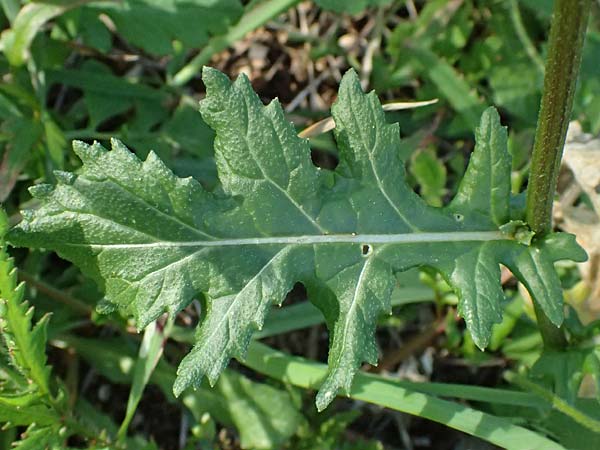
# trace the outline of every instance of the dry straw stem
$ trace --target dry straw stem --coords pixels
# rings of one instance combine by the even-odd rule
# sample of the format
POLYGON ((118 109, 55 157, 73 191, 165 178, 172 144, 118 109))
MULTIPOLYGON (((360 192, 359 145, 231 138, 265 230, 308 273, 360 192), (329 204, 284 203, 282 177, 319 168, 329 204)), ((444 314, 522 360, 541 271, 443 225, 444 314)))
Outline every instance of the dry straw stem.
MULTIPOLYGON (((330 116, 311 125, 298 134, 300 138, 310 138, 325 133, 334 129, 335 127, 335 123, 332 116, 330 116)), ((426 106, 437 103, 439 99, 432 99, 432 100, 412 102, 395 102, 382 105, 384 112, 394 111, 403 110, 426 106)))

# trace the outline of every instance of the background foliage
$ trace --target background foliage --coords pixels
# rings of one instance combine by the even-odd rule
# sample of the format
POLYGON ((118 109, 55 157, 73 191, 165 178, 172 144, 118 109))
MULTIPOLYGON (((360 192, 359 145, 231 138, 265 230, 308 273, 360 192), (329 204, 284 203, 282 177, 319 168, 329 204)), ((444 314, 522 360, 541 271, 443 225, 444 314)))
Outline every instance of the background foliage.
MULTIPOLYGON (((379 318, 378 344, 381 363, 358 377, 350 399, 338 399, 323 414, 315 412, 313 390, 324 373, 328 338, 322 320, 299 285, 290 293, 283 308, 272 310, 244 362, 231 364, 212 389, 207 383, 175 400, 172 394, 175 368, 193 341, 191 331, 202 311, 199 301, 182 311, 173 322, 160 319, 140 336, 119 313, 99 314, 93 309, 104 293, 76 268, 50 252, 6 249, 3 240, 0 261, 1 324, 4 343, 0 365, 0 420, 8 424, 1 433, 0 448, 76 448, 339 448, 487 448, 482 439, 505 447, 526 441, 548 449, 548 437, 566 448, 590 448, 600 445, 599 378, 597 266, 558 265, 569 311, 566 326, 577 347, 567 354, 545 354, 540 360, 541 344, 527 294, 507 270, 502 273, 505 298, 503 321, 492 330, 489 352, 481 353, 456 315, 456 297, 436 273, 415 270, 399 277, 392 297, 393 315, 379 318), (464 399, 459 405, 439 397, 464 399), (28 310, 25 294, 36 308, 28 310), (426 418, 449 426, 433 426, 426 418)), ((445 205, 456 193, 474 144, 474 131, 486 106, 495 105, 508 129, 513 193, 524 189, 543 78, 543 66, 552 1, 510 0, 356 1, 344 1, 226 0, 25 1, 1 0, 0 17, 0 200, 9 217, 0 217, 0 231, 20 220, 19 210, 38 206, 27 190, 30 185, 56 182, 55 170, 79 171, 81 163, 71 148, 71 139, 107 144, 110 137, 118 138, 142 159, 153 149, 178 176, 192 176, 208 189, 216 185, 212 132, 198 112, 198 101, 206 95, 199 68, 208 63, 233 77, 244 72, 264 101, 279 97, 288 117, 300 130, 329 114, 342 73, 353 66, 364 88, 375 89, 382 102, 439 99, 435 105, 387 113, 387 121, 400 123, 402 158, 407 162, 408 182, 433 206, 445 205)), ((573 115, 591 136, 600 134, 600 13, 594 2, 573 115)), ((595 199, 573 162, 561 177, 557 224, 579 234, 582 221, 591 237, 586 250, 594 259, 598 222, 595 199)), ((312 159, 320 167, 334 168, 339 158, 330 132, 310 138, 312 159)), ((592 136, 572 138, 595 149, 592 136)))

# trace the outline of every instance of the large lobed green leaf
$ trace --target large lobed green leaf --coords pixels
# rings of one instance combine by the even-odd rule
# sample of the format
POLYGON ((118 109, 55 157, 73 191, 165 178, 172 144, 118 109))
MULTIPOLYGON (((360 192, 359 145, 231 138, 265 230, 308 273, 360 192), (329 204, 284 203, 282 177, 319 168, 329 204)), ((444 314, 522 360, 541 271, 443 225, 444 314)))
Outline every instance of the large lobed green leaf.
POLYGON ((105 288, 107 301, 126 314, 133 315, 141 329, 164 312, 177 313, 200 292, 204 294, 205 314, 197 332, 197 343, 181 363, 174 389, 177 395, 189 386, 199 386, 204 375, 213 384, 231 357, 243 358, 253 331, 261 328, 270 305, 280 304, 297 281, 305 284, 312 302, 324 313, 330 333, 329 372, 317 396, 317 407, 322 410, 340 390, 348 393, 355 373, 362 362, 378 363, 374 331, 379 315, 391 312, 389 296, 394 286, 394 273, 418 266, 437 268, 459 295, 459 309, 479 348, 488 345, 492 325, 501 319, 502 292, 499 263, 510 267, 555 324, 562 323, 562 293, 552 262, 560 258, 585 259, 585 254, 570 235, 556 234, 532 244, 514 238, 525 226, 510 222, 510 158, 506 146, 506 133, 494 108, 485 111, 476 134, 477 144, 458 194, 446 208, 429 207, 405 182, 404 165, 397 155, 400 145, 398 124, 388 124, 375 93, 363 94, 356 73, 348 72, 341 83, 338 100, 332 108, 341 160, 336 171, 321 170, 312 164, 308 142, 298 137, 276 100, 264 107, 244 76, 233 83, 217 70, 205 68, 203 75, 208 94, 201 104, 202 118, 216 131, 215 152, 221 188, 207 193, 196 180, 176 178, 153 153, 142 163, 118 141, 112 142, 112 151, 76 142, 74 148, 84 164, 79 174, 57 172, 57 186, 39 185, 30 190, 42 205, 35 211, 23 211, 24 219, 9 235, 15 245, 53 249, 82 268, 105 288))

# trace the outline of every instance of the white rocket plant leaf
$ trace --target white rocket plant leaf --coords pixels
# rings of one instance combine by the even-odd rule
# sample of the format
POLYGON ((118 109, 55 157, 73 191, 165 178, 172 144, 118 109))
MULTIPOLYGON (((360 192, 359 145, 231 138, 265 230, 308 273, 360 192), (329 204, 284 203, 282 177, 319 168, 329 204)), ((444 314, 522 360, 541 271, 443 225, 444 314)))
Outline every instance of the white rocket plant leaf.
POLYGON ((485 111, 476 134, 476 146, 458 192, 446 208, 429 207, 406 183, 404 165, 398 156, 400 141, 398 124, 388 124, 375 93, 364 94, 354 72, 347 73, 341 83, 338 99, 332 109, 341 163, 334 172, 313 166, 308 141, 299 138, 276 100, 264 106, 243 75, 233 82, 215 69, 205 68, 202 76, 208 92, 199 109, 205 121, 216 131, 215 154, 221 187, 209 193, 193 178, 178 179, 152 152, 143 163, 117 140, 109 152, 101 146, 74 142, 74 150, 84 163, 78 174, 57 172, 57 186, 39 185, 30 190, 42 205, 36 211, 23 211, 23 221, 9 234, 13 245, 51 249, 77 265, 104 288, 107 300, 122 312, 134 316, 140 329, 166 312, 176 314, 202 292, 206 305, 205 316, 199 326, 196 344, 180 365, 174 390, 177 395, 189 386, 198 386, 205 375, 213 384, 232 357, 243 359, 253 331, 260 328, 271 305, 280 304, 297 281, 305 284, 311 301, 324 313, 330 333, 329 372, 317 396, 317 408, 324 409, 340 391, 349 392, 354 374, 364 361, 376 365, 378 356, 374 333, 379 316, 390 311, 390 296, 395 282, 394 273, 422 265, 438 270, 456 291, 461 315, 479 348, 488 345, 492 325, 501 320, 503 292, 500 282, 500 263, 506 266, 525 284, 552 322, 559 326, 563 319, 561 287, 552 262, 566 258, 581 260, 586 256, 570 234, 555 234, 530 244, 515 238, 515 229, 525 226, 510 221, 510 157, 506 145, 506 133, 494 108, 485 111))

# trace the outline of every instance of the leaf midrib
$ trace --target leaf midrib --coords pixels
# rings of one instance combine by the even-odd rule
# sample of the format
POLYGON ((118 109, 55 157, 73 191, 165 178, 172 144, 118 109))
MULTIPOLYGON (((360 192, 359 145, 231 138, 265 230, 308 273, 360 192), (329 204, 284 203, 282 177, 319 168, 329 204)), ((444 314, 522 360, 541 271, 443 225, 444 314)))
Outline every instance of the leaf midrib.
POLYGON ((61 242, 61 247, 82 247, 96 249, 115 249, 166 248, 197 247, 221 247, 255 245, 308 245, 331 244, 411 244, 441 242, 481 242, 501 240, 511 240, 509 236, 499 231, 485 231, 426 232, 393 234, 345 234, 311 235, 247 238, 220 239, 203 241, 158 241, 147 243, 102 244, 86 243, 82 244, 61 242))

